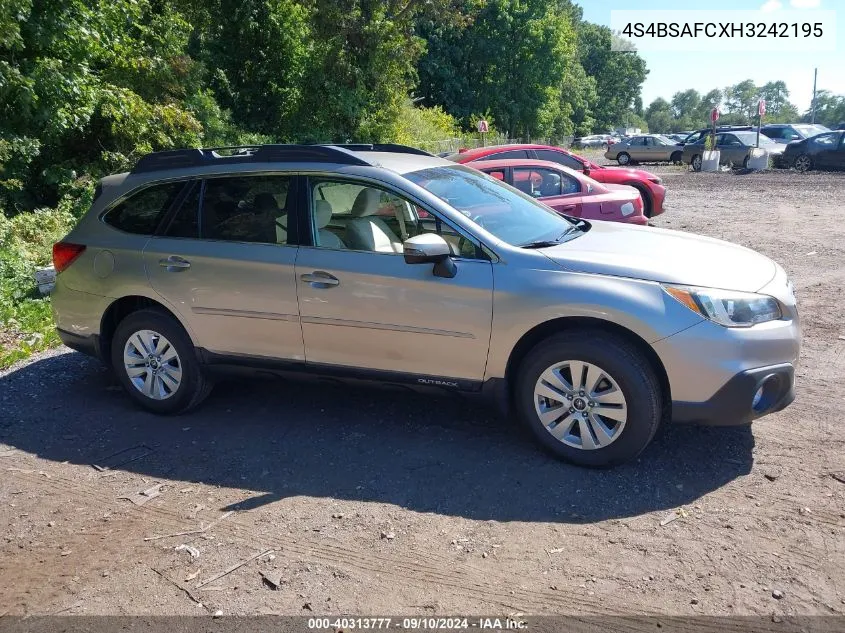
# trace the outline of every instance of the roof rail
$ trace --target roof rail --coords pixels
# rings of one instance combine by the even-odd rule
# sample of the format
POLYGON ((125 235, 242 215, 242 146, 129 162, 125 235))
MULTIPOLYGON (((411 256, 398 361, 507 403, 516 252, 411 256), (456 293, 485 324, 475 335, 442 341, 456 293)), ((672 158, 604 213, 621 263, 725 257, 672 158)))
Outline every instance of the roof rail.
POLYGON ((323 162, 362 166, 369 166, 370 163, 355 155, 350 149, 328 145, 310 145, 277 144, 273 145, 263 145, 173 150, 150 153, 140 158, 131 173, 139 173, 171 169, 195 167, 205 165, 241 164, 246 163, 295 161, 300 162, 323 162), (237 150, 231 154, 219 154, 220 150, 237 150))
POLYGON ((402 153, 427 156, 433 157, 435 155, 420 149, 404 145, 392 143, 371 144, 357 143, 346 143, 344 144, 331 144, 332 147, 337 147, 354 151, 402 153))
POLYGON ((355 152, 393 152, 429 156, 433 156, 422 150, 397 144, 321 144, 307 145, 285 144, 271 144, 273 145, 232 146, 197 149, 182 149, 156 152, 148 154, 140 158, 131 173, 140 173, 163 170, 195 167, 204 165, 294 161, 299 162, 322 162, 371 167, 371 163, 356 155, 355 152))

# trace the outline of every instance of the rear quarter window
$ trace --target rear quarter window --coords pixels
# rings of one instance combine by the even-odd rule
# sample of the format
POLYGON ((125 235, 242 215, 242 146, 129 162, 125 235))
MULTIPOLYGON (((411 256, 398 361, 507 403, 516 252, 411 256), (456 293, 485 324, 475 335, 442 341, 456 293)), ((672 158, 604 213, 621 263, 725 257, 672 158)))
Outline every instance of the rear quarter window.
POLYGON ((146 235, 152 235, 186 183, 180 181, 150 186, 132 195, 118 204, 107 212, 103 218, 105 223, 127 233, 146 235))

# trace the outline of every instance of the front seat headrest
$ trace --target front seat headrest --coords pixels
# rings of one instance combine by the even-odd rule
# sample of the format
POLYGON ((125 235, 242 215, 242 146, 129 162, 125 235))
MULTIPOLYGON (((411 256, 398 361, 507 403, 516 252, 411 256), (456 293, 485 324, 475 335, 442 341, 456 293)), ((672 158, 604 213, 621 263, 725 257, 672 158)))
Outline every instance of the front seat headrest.
POLYGON ((352 217, 363 217, 376 214, 380 207, 382 191, 368 187, 361 190, 355 200, 351 212, 352 217))
POLYGON ((317 229, 323 229, 328 225, 331 219, 333 212, 332 206, 328 201, 322 200, 315 201, 315 218, 317 229))

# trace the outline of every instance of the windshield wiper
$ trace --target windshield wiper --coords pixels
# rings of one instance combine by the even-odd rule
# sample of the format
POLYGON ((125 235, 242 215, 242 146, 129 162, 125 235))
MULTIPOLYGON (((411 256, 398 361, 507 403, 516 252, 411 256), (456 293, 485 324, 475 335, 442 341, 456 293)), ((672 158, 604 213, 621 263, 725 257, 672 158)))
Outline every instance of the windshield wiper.
POLYGON ((533 249, 550 247, 561 244, 564 237, 565 237, 572 232, 579 230, 576 226, 570 227, 554 240, 537 240, 518 245, 522 248, 533 249))

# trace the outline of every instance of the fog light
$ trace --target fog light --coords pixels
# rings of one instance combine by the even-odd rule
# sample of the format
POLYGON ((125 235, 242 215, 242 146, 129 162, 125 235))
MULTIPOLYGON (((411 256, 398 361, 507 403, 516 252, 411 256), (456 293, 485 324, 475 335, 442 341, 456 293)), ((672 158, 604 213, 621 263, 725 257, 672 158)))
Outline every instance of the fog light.
POLYGON ((764 387, 762 384, 758 389, 754 395, 752 402, 752 409, 757 410, 762 400, 764 392, 764 387))

